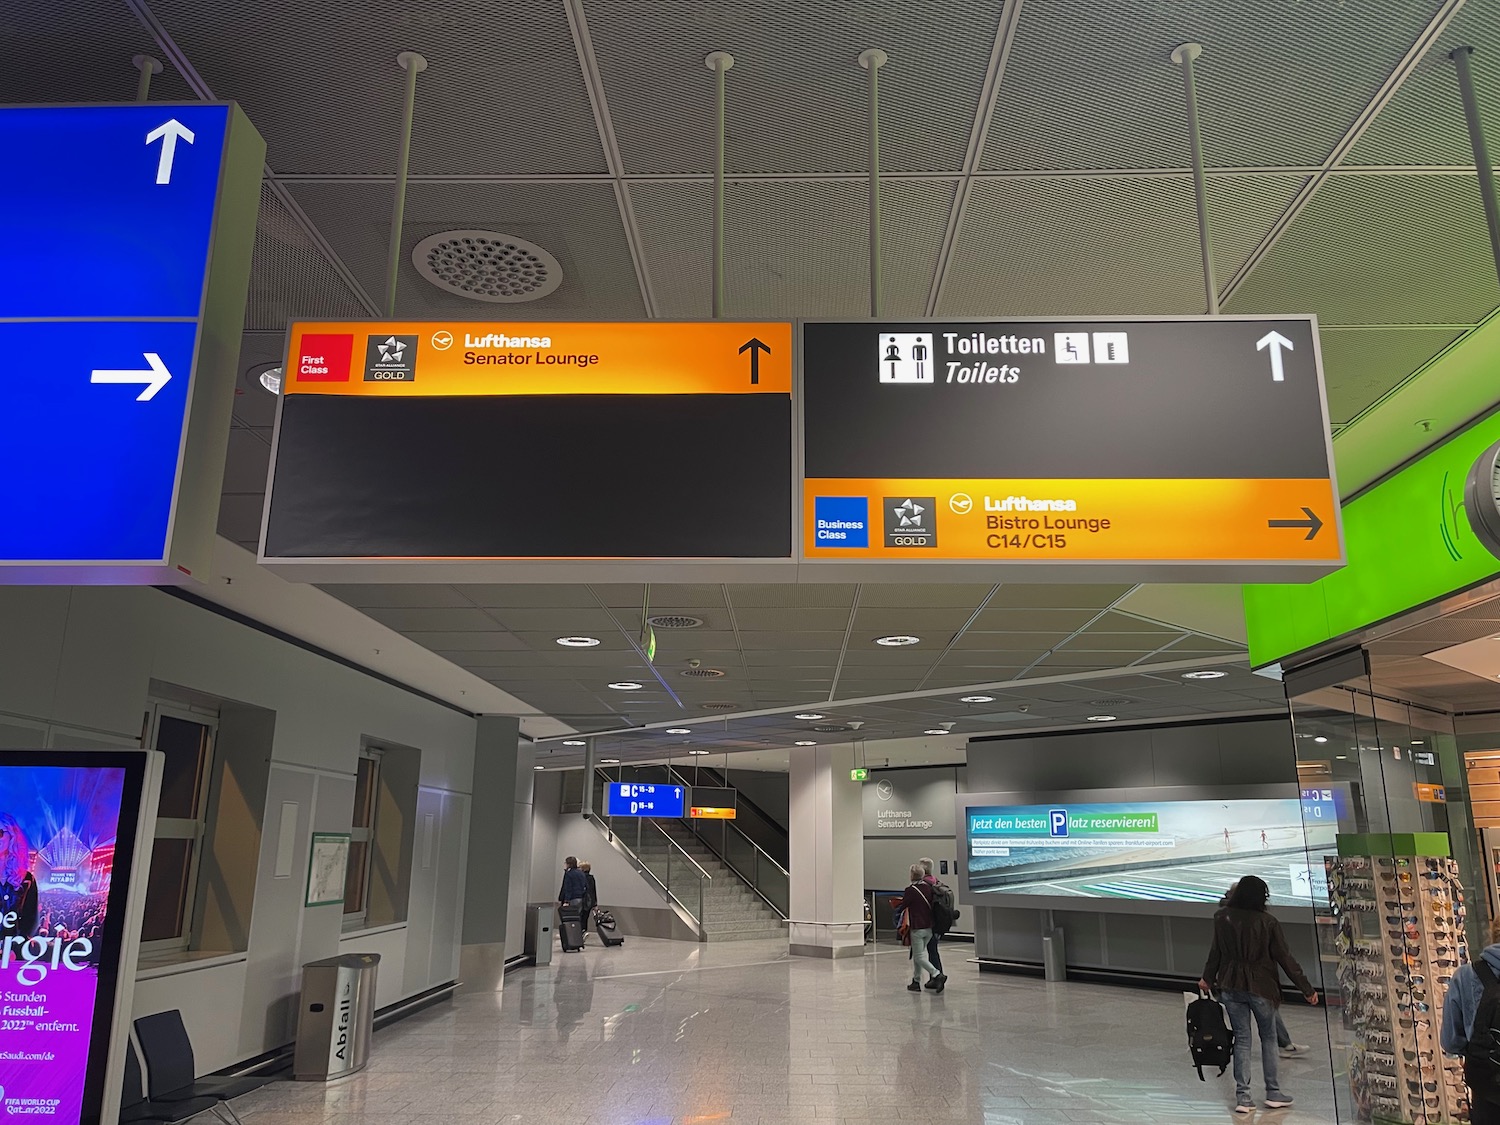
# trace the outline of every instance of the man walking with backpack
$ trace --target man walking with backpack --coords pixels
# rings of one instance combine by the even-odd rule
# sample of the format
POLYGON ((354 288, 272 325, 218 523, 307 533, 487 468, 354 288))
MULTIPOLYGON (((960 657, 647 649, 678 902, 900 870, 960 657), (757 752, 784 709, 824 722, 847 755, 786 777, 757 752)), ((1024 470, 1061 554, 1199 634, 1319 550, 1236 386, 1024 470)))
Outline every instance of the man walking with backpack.
POLYGON ((933 912, 933 927, 927 950, 929 961, 938 974, 926 984, 927 988, 938 991, 944 987, 948 979, 943 968, 939 948, 940 937, 948 932, 957 916, 954 897, 952 889, 937 879, 934 873, 934 860, 925 856, 917 861, 925 873, 922 881, 934 891, 933 912))
POLYGON ((1490 923, 1489 943, 1477 961, 1459 967, 1449 984, 1443 1011, 1440 1044, 1445 1054, 1463 1056, 1465 1080, 1470 1090, 1470 1125, 1500 1125, 1500 919, 1490 923))

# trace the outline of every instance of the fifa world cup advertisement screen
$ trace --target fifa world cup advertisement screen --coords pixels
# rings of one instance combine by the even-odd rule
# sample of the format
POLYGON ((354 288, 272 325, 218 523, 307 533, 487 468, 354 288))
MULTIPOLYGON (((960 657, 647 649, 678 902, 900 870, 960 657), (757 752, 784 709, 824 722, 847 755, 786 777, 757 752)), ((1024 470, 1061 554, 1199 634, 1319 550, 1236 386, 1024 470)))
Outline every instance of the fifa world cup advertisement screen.
POLYGON ((1012 806, 969 806, 966 810, 968 881, 972 892, 1086 901, 1106 899, 1215 904, 1233 882, 1247 874, 1259 875, 1271 887, 1273 904, 1309 906, 1323 869, 1323 855, 1334 849, 1343 794, 1340 790, 1304 790, 1300 798, 1208 800, 1144 800, 1120 803, 1056 803, 1012 806))
POLYGON ((138 753, 17 751, 0 753, 0 1121, 26 1121, 49 1125, 90 1125, 98 1120, 118 976, 126 897, 144 775, 144 755, 138 753))

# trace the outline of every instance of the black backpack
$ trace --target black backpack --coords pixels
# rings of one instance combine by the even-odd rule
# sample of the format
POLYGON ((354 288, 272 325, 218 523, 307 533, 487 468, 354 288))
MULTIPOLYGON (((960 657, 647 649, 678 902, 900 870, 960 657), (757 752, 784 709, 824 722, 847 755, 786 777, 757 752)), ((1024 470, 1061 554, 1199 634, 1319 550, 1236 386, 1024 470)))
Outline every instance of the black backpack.
POLYGON ((1500 979, 1482 956, 1472 963, 1484 987, 1469 1040, 1464 1053, 1464 1067, 1465 1079, 1477 1099, 1493 1105, 1500 1102, 1500 979))
POLYGON ((1233 1059, 1234 1033, 1227 1023, 1223 1009, 1219 1002, 1209 997, 1201 996, 1188 1005, 1186 1011, 1186 1028, 1192 1062, 1197 1070, 1200 1081, 1205 1081, 1202 1068, 1217 1066, 1221 1077, 1233 1059))
POLYGON ((952 888, 941 882, 937 882, 933 887, 932 913, 935 933, 940 936, 946 935, 957 921, 960 915, 952 888))

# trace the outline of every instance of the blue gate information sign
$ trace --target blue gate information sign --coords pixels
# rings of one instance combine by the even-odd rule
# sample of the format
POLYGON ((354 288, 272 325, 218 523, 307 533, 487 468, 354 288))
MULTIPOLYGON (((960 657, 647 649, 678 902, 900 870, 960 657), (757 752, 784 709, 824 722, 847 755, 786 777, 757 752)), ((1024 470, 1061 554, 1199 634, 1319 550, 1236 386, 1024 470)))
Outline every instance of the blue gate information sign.
POLYGON ((6 394, 0 417, 0 581, 48 581, 48 567, 71 568, 57 580, 78 579, 81 569, 122 567, 116 580, 165 580, 162 569, 186 570, 173 550, 185 473, 222 476, 222 449, 217 464, 185 464, 190 432, 204 398, 230 401, 234 368, 208 373, 228 388, 212 395, 198 387, 204 354, 221 355, 224 346, 205 348, 216 304, 229 304, 236 338, 241 324, 264 144, 236 108, 228 104, 145 105, 0 108, 0 147, 10 172, 0 179, 0 213, 11 217, 0 245, 0 353, 6 357, 6 394), (246 216, 247 176, 253 173, 251 208, 246 216), (217 275, 223 292, 210 291, 217 275))
POLYGON ((690 790, 680 785, 629 783, 609 783, 606 792, 606 811, 609 816, 631 816, 669 818, 683 818, 686 814, 690 790))

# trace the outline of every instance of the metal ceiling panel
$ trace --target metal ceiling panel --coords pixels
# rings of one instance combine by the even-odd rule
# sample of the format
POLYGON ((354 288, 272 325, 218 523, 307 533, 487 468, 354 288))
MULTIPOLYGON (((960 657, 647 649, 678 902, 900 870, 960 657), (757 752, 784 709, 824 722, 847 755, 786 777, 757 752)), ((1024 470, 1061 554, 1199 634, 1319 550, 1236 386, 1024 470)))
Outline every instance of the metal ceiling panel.
POLYGON ((526 647, 519 639, 508 633, 498 630, 491 632, 448 631, 432 630, 420 631, 414 630, 404 634, 410 639, 428 648, 447 651, 515 651, 526 647))
MULTIPOLYGON (((300 317, 336 320, 354 319, 369 315, 369 311, 281 200, 263 184, 246 312, 246 331, 284 334, 289 320, 300 317)), ((363 188, 366 194, 380 189, 363 188)), ((382 286, 370 292, 384 291, 382 286)))
POLYGON ((1186 0, 1176 3, 1141 4, 1132 0, 1082 0, 1072 3, 1032 3, 1022 10, 981 166, 1006 169, 1187 167, 1188 157, 1182 76, 1168 56, 1176 45, 1195 40, 1206 47, 1196 69, 1205 158, 1210 166, 1284 166, 1322 163, 1438 9, 1435 0, 1369 0, 1355 5, 1332 0, 1283 3, 1276 0, 1186 0))
POLYGON ((241 495, 227 494, 221 496, 217 527, 217 534, 245 548, 253 551, 258 543, 261 517, 263 509, 263 497, 257 494, 241 495))
POLYGON ((857 587, 853 584, 737 584, 726 588, 730 604, 738 614, 740 608, 838 608, 847 609, 853 605, 857 587))
MULTIPOLYGON (((976 179, 955 247, 939 312, 946 316, 979 316, 1161 314, 1203 311, 1203 284, 1192 182, 1188 177, 976 179)), ((1303 177, 1227 176, 1210 180, 1216 268, 1222 278, 1233 272, 1272 227, 1303 181, 1303 177)))
MULTIPOLYGON (((396 309, 404 318, 541 319, 642 319, 644 307, 612 187, 604 182, 548 183, 412 183, 408 189, 396 309), (501 306, 452 294, 424 280, 411 262, 411 248, 430 235, 454 229, 481 229, 519 236, 548 250, 560 263, 564 277, 559 289, 533 302, 501 306)), ((288 188, 367 292, 384 293, 392 188, 389 183, 295 183, 288 188)))
POLYGON ((978 616, 972 628, 972 632, 999 633, 1009 632, 1030 633, 1072 632, 1085 626, 1101 611, 1097 608, 1057 609, 996 608, 986 607, 978 616))
POLYGON ((1009 583, 1000 587, 986 604, 988 609, 1014 608, 1019 609, 1071 609, 1092 607, 1097 610, 1111 604, 1134 588, 1127 584, 1072 584, 1036 585, 1009 583))
POLYGON ((323 591, 356 608, 378 608, 467 607, 472 603, 461 592, 453 587, 439 584, 409 584, 403 585, 383 584, 325 585, 320 587, 323 591))
MULTIPOLYGON (((725 187, 725 306, 728 316, 754 318, 864 316, 868 311, 868 186, 864 180, 732 182, 725 187)), ((706 319, 711 313, 712 188, 708 182, 632 182, 630 190, 659 316, 706 319)), ((890 181, 882 189, 884 314, 895 317, 923 315, 954 193, 953 181, 890 181)))
POLYGON ((506 628, 519 633, 535 634, 537 639, 553 645, 558 637, 580 634, 604 639, 604 635, 619 633, 616 624, 607 612, 594 605, 587 608, 544 608, 497 606, 486 606, 492 617, 506 628))
POLYGON ((493 635, 499 624, 483 610, 472 607, 390 607, 364 609, 365 614, 399 632, 407 633, 424 632, 481 632, 493 635))
POLYGON ((708 172, 712 166, 715 76, 703 65, 706 54, 723 49, 736 58, 726 77, 726 165, 731 173, 865 170, 867 166, 867 77, 856 61, 862 49, 878 46, 891 56, 879 73, 882 162, 890 171, 951 169, 962 166, 1001 12, 998 1, 977 6, 962 0, 857 0, 793 9, 775 0, 741 0, 707 5, 696 0, 585 0, 584 5, 625 166, 629 172, 708 172))
POLYGON ((150 54, 165 63, 163 72, 152 79, 151 101, 194 102, 200 99, 167 61, 162 50, 121 0, 9 0, 0 9, 0 38, 6 43, 7 61, 0 75, 0 104, 67 102, 128 102, 134 99, 139 73, 131 63, 134 53, 150 54))
POLYGON ((1410 176, 1340 175, 1329 179, 1237 292, 1224 311, 1236 313, 1312 312, 1329 325, 1474 324, 1500 304, 1500 294, 1474 175, 1414 175, 1410 176))
POLYGON ((1455 67, 1448 54, 1460 44, 1477 48, 1470 65, 1482 118, 1491 139, 1500 133, 1500 27, 1493 4, 1473 1, 1460 10, 1432 50, 1353 148, 1345 162, 1350 165, 1425 164, 1473 166, 1473 158, 1459 96, 1455 67))
POLYGON ((1321 345, 1331 419, 1347 423, 1397 387, 1410 375, 1464 334, 1463 329, 1348 329, 1326 328, 1321 331, 1321 345))
POLYGON ((414 173, 469 174, 480 172, 604 172, 604 156, 562 3, 507 5, 502 12, 485 0, 455 0, 416 7, 401 0, 363 0, 358 4, 205 4, 197 0, 150 0, 150 7, 219 98, 238 100, 268 142, 268 163, 279 172, 391 174, 395 165, 405 73, 394 58, 402 49, 424 54, 430 67, 419 76, 410 166, 414 173))
POLYGON ((600 603, 585 585, 567 584, 548 585, 512 584, 491 585, 471 584, 453 587, 475 604, 488 608, 528 608, 597 609, 600 603))

